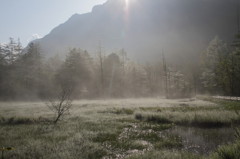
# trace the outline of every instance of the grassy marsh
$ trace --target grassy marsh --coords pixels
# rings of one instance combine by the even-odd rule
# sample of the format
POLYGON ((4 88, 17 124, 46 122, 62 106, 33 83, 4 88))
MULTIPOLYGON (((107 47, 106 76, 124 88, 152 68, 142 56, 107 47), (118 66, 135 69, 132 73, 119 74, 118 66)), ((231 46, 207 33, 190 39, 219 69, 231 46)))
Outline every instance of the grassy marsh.
MULTIPOLYGON (((137 100, 131 99, 124 100, 84 100, 74 102, 73 108, 70 114, 62 121, 59 124, 55 125, 50 122, 53 117, 51 113, 42 102, 0 103, 0 146, 10 147, 14 147, 14 150, 5 153, 5 157, 14 159, 21 158, 27 159, 34 158, 58 158, 69 159, 80 158, 84 159, 89 158, 93 159, 104 158, 160 158, 192 158, 213 158, 220 154, 218 152, 223 152, 230 153, 229 149, 224 147, 215 152, 211 152, 209 155, 196 153, 184 149, 184 138, 178 134, 170 133, 165 133, 177 126, 194 127, 203 129, 216 128, 233 127, 238 126, 239 120, 239 116, 235 111, 239 109, 233 103, 230 109, 227 103, 222 104, 214 101, 194 99, 177 100, 155 99, 141 99, 137 100)), ((229 147, 237 148, 236 143, 229 145, 229 147)))

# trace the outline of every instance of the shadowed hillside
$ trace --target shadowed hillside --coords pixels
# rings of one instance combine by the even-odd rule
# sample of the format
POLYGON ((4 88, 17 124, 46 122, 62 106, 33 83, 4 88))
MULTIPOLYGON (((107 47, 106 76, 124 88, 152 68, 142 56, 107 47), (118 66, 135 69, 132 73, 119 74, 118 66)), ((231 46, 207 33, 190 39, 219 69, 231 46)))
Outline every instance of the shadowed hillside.
POLYGON ((237 30, 236 17, 236 2, 233 0, 213 0, 209 1, 203 0, 161 0, 132 0, 128 6, 125 5, 125 1, 119 0, 110 0, 104 4, 94 7, 91 13, 83 14, 75 14, 64 23, 58 26, 42 39, 37 40, 46 56, 51 56, 57 53, 65 56, 67 49, 76 47, 89 50, 90 52, 95 53, 100 40, 106 51, 114 51, 118 49, 125 48, 131 57, 141 61, 144 59, 154 59, 161 51, 164 48, 169 55, 173 55, 177 59, 182 56, 187 55, 194 57, 206 47, 209 42, 214 36, 218 35, 224 40, 229 41, 233 39, 234 34, 237 30))

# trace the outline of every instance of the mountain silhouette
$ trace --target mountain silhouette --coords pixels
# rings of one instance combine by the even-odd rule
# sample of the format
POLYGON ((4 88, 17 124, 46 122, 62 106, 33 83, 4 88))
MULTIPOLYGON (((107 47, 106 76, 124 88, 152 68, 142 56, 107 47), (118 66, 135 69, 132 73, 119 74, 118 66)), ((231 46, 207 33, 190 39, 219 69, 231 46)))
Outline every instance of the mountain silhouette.
POLYGON ((208 44, 216 35, 227 42, 231 42, 237 30, 237 0, 130 0, 128 5, 125 0, 108 0, 106 3, 93 7, 92 12, 84 14, 75 14, 64 23, 53 29, 49 34, 42 38, 34 41, 39 44, 44 55, 48 57, 59 53, 63 58, 70 48, 80 48, 94 54, 97 50, 100 41, 104 51, 110 53, 124 48, 131 58, 139 60, 150 60, 160 56, 163 49, 168 56, 177 59, 185 57, 191 57, 196 58, 198 54, 204 50, 208 44))

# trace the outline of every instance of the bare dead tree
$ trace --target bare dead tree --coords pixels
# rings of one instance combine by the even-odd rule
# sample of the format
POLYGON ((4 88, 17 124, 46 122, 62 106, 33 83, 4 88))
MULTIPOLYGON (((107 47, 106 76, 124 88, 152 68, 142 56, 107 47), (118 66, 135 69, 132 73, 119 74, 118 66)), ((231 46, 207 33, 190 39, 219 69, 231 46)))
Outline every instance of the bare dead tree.
POLYGON ((103 66, 103 62, 102 47, 100 42, 99 46, 99 50, 98 54, 100 63, 100 67, 101 79, 101 93, 105 94, 104 93, 104 73, 103 66))
POLYGON ((167 69, 166 58, 165 60, 164 52, 162 52, 163 67, 163 71, 165 79, 165 94, 166 98, 169 98, 169 73, 167 69))
POLYGON ((60 88, 62 89, 57 97, 58 98, 53 99, 49 99, 49 100, 46 104, 48 107, 56 116, 53 122, 55 124, 62 118, 67 114, 71 113, 69 112, 72 106, 72 101, 71 96, 73 91, 73 87, 71 86, 67 87, 60 88))

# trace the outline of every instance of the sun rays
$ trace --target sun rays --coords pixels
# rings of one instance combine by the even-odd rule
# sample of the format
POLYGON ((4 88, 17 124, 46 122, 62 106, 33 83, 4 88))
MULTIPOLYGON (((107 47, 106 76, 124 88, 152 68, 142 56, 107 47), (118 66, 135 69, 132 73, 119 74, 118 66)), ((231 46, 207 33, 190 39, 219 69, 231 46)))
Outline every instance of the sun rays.
POLYGON ((125 0, 125 4, 128 9, 129 4, 129 0, 125 0))

